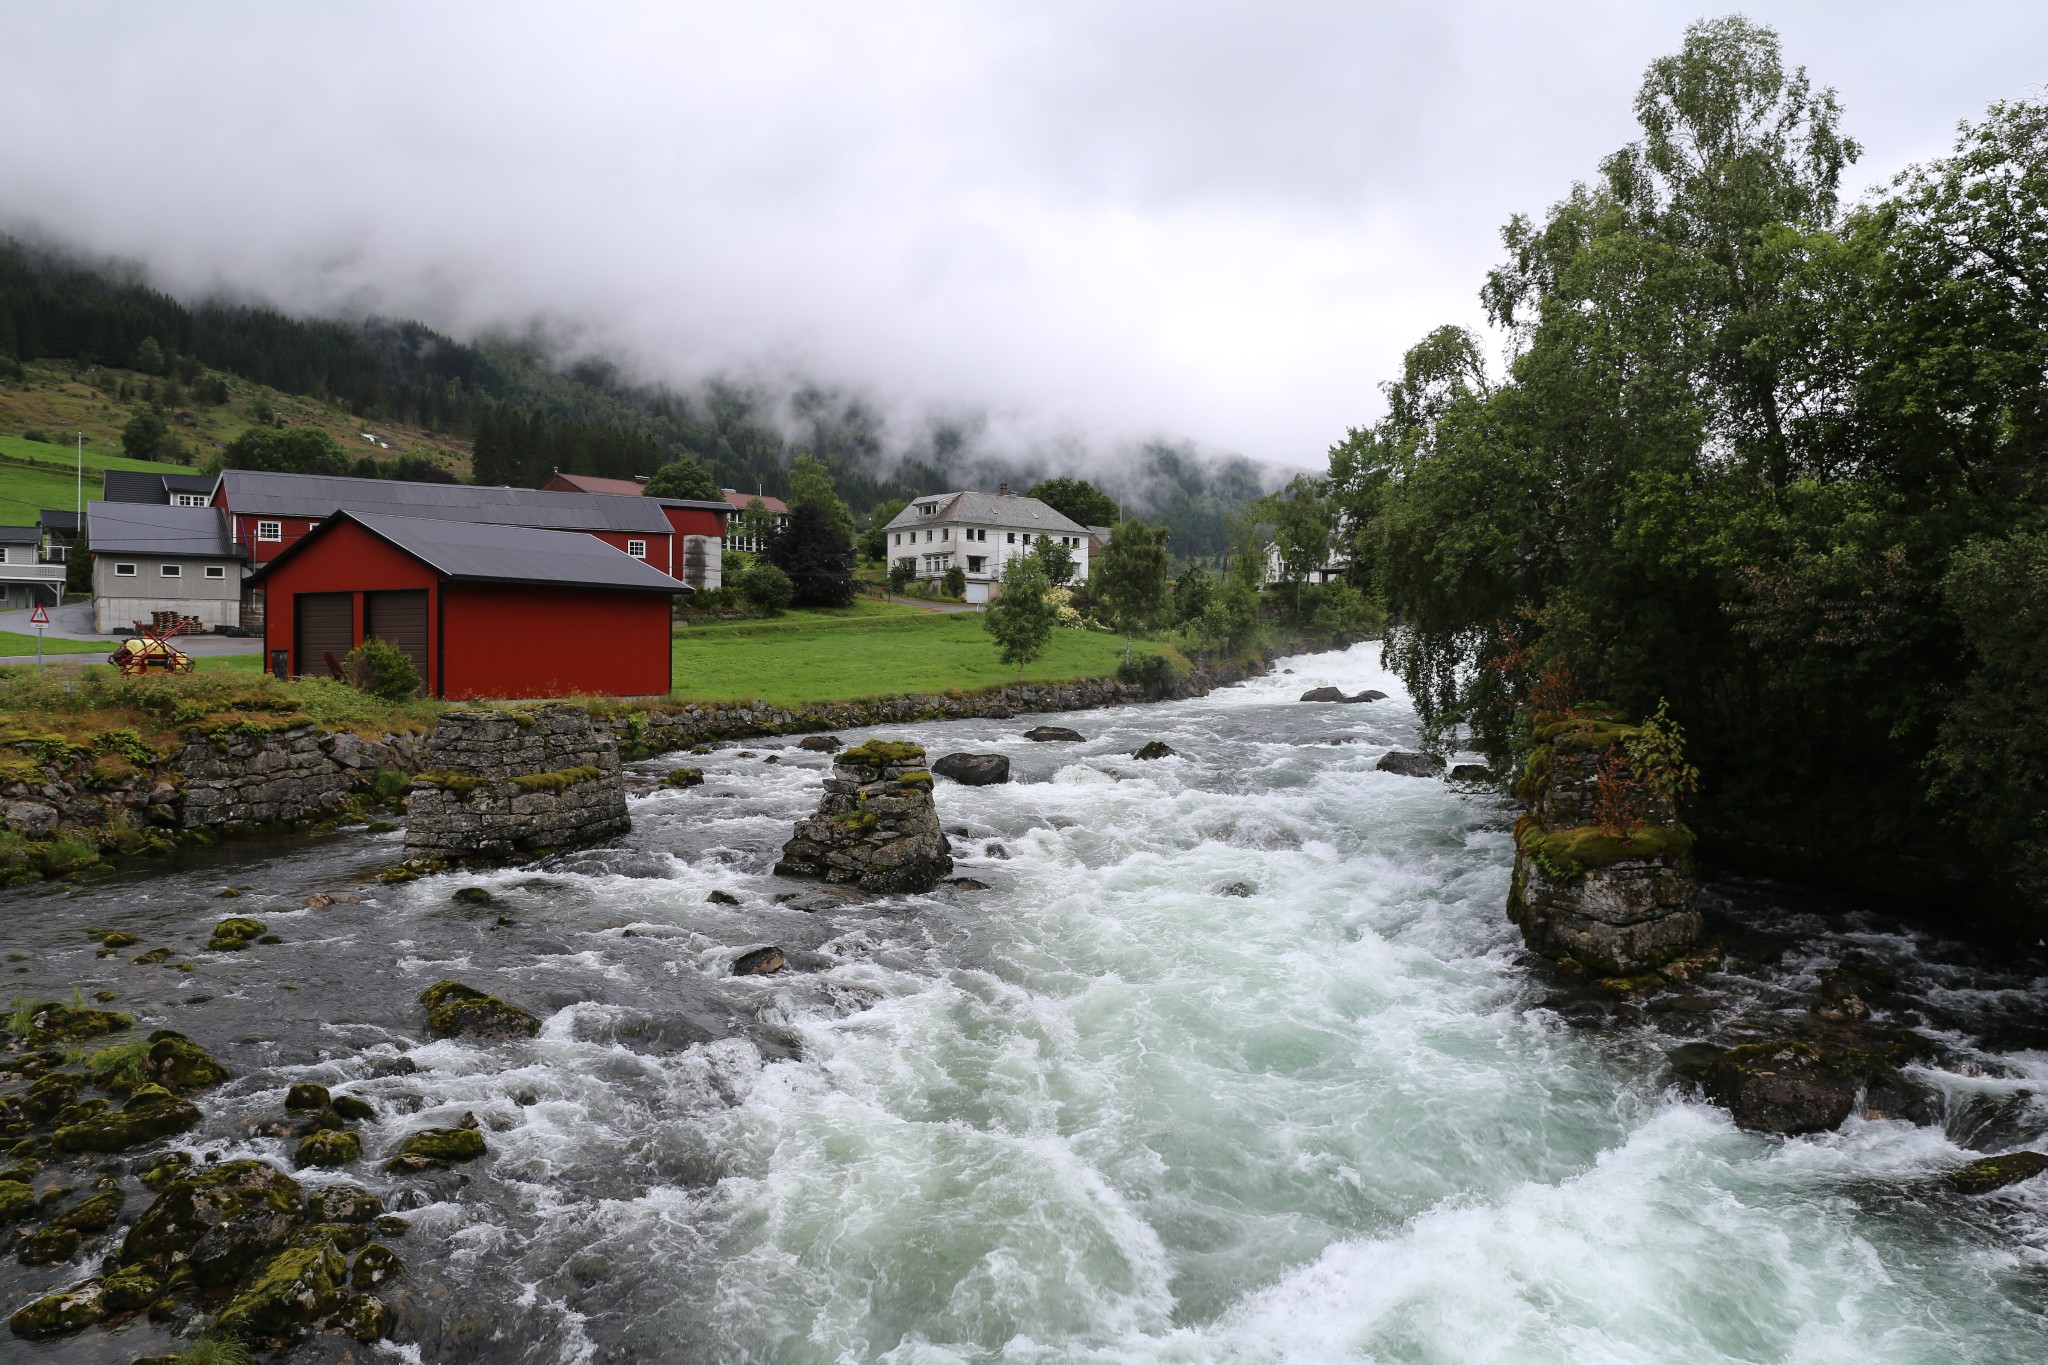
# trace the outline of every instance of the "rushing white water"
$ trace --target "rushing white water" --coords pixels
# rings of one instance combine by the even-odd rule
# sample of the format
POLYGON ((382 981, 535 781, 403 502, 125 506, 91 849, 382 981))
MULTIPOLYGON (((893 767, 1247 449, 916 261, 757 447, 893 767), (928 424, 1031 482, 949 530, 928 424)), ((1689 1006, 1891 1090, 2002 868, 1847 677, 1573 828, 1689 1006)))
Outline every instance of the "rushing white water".
MULTIPOLYGON (((888 729, 934 747, 1010 753, 1016 782, 936 793, 965 874, 992 885, 810 915, 771 904, 773 852, 816 799, 826 760, 788 748, 719 751, 700 790, 642 789, 628 846, 486 877, 514 930, 450 920, 448 877, 380 893, 360 908, 300 913, 266 963, 306 981, 315 925, 330 936, 358 1014, 316 1003, 321 1055, 294 1044, 224 1100, 267 1115, 287 1079, 348 1080, 387 1114, 365 1136, 375 1152, 418 1123, 475 1111, 494 1151, 472 1185, 418 1209, 406 1256, 439 1287, 402 1311, 422 1361, 1054 1361, 1715 1362, 2048 1360, 2048 1179, 1975 1202, 1945 1192, 1936 1178, 1968 1156, 1939 1128, 1853 1120, 1840 1133, 1789 1141, 1750 1136, 1670 1083, 1651 1028, 1568 1029, 1504 918, 1510 815, 1495 798, 1373 770, 1385 749, 1413 742, 1415 719, 1368 645, 1196 701, 1067 716, 1089 743, 1033 745, 1018 737, 1032 720, 888 729), (549 1014, 534 1043, 412 1047, 416 1074, 373 1076, 425 983, 455 973, 549 1014), (738 952, 766 941, 785 947, 793 968, 773 978, 730 978, 738 952), (1395 693, 1377 705, 1304 705, 1293 697, 1320 683, 1395 693), (1138 763, 1128 753, 1155 737, 1180 756, 1138 763)), ((1975 1077, 1932 1077, 2025 1142, 2047 1129, 2048 1054, 2019 1051, 1975 1077)), ((277 1156, 265 1140, 227 1136, 220 1151, 277 1156)), ((1877 932, 1859 946, 1910 955, 1911 941, 1877 932)))

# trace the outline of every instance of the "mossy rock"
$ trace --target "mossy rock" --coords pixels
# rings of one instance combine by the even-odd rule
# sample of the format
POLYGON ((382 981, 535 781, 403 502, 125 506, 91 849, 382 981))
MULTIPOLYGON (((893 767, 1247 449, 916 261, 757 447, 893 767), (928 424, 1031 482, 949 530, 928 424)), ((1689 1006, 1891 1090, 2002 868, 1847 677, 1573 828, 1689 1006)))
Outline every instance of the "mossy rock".
POLYGON ((427 1021, 430 1032, 439 1037, 526 1038, 536 1035, 541 1027, 539 1019, 527 1011, 486 993, 452 980, 443 980, 430 987, 418 997, 427 1008, 427 1021))
POLYGON ((572 786, 604 777, 603 770, 593 766, 583 765, 549 772, 516 776, 510 780, 523 792, 546 792, 559 794, 572 786))
POLYGON ((1965 1194, 1982 1194, 2031 1178, 2048 1170, 2048 1155, 2029 1151, 2019 1151, 1976 1161, 1948 1176, 1950 1186, 1965 1194))
POLYGON ((194 1158, 187 1152, 167 1152, 156 1157, 139 1173, 138 1178, 145 1187, 153 1192, 159 1192, 194 1166, 194 1158))
POLYGON ((97 1085, 115 1094, 129 1094, 142 1085, 158 1085, 175 1093, 187 1093, 219 1084, 230 1077, 228 1070, 183 1034, 169 1030, 157 1030, 142 1042, 119 1045, 94 1053, 85 1064, 97 1085))
POLYGON ((111 949, 117 949, 133 945, 140 941, 139 936, 119 931, 106 933, 101 939, 102 946, 111 949))
POLYGON ((242 950, 269 933, 267 925, 260 921, 246 917, 231 917, 221 921, 216 925, 206 946, 209 951, 233 952, 242 950))
POLYGON ((369 1244, 373 1231, 365 1225, 345 1223, 321 1223, 302 1226, 294 1231, 287 1244, 287 1249, 328 1244, 345 1255, 369 1244))
POLYGON ((330 1093, 327 1087, 318 1083, 304 1082, 291 1085, 284 1102, 286 1110, 314 1110, 326 1108, 330 1105, 330 1093))
POLYGON ((929 790, 933 785, 933 776, 929 770, 918 769, 904 773, 897 779, 898 787, 921 790, 929 790))
POLYGON ((216 1326, 221 1333, 245 1340, 268 1342, 297 1340, 316 1320, 338 1310, 347 1302, 345 1260, 329 1244, 285 1250, 270 1261, 249 1287, 235 1297, 219 1316, 216 1326))
POLYGON ((375 1295, 357 1293, 349 1299, 341 1315, 343 1326, 358 1343, 371 1344, 389 1337, 393 1322, 392 1309, 375 1295))
POLYGON ((351 1285, 360 1291, 373 1289, 386 1280, 395 1277, 403 1271, 404 1263, 397 1253, 387 1246, 373 1243, 365 1247, 356 1257, 351 1270, 351 1285))
POLYGON ((1647 826, 1628 838, 1609 834, 1592 825, 1548 832, 1526 816, 1516 822, 1516 840, 1521 851, 1553 877, 1569 881, 1589 870, 1610 866, 1626 859, 1659 860, 1681 868, 1687 867, 1695 841, 1693 833, 1683 825, 1647 826))
POLYGON ((144 1085, 135 1089, 119 1111, 99 1115, 80 1123, 60 1127, 53 1133, 53 1143, 59 1150, 115 1152, 195 1127, 201 1116, 197 1107, 158 1085, 144 1085))
POLYGON ((9 1320, 10 1329, 17 1336, 33 1340, 61 1336, 76 1332, 100 1320, 106 1314, 103 1281, 93 1279, 36 1300, 14 1313, 9 1320))
POLYGON ((316 1223, 372 1223, 384 1215, 384 1207, 379 1197, 358 1185, 338 1184, 314 1188, 306 1195, 305 1208, 307 1218, 316 1223))
POLYGON ((27 1215, 37 1207, 38 1198, 34 1190, 27 1184, 10 1182, 0 1182, 0 1225, 11 1223, 27 1215))
POLYGON ((191 1168, 170 1182, 128 1233, 117 1259, 120 1265, 138 1265, 165 1276, 179 1265, 188 1266, 195 1282, 205 1288, 233 1284, 282 1246, 298 1218, 303 1192, 297 1181, 263 1161, 241 1160, 191 1168))
POLYGON ((357 1134, 344 1130, 323 1130, 302 1138, 294 1154, 294 1164, 299 1167, 337 1167, 359 1158, 361 1151, 361 1142, 357 1134))
POLYGON ((455 891, 450 899, 467 904, 488 905, 494 903, 495 898, 489 890, 480 886, 467 886, 455 891))
POLYGON ((29 1005, 24 1012, 29 1028, 25 1036, 32 1045, 40 1047, 55 1042, 72 1041, 121 1031, 133 1027, 133 1017, 127 1014, 56 1002, 29 1005))
POLYGON ((835 758, 835 765, 873 767, 911 764, 924 765, 926 750, 921 746, 913 743, 875 739, 839 753, 835 758))
POLYGON ((140 1269, 131 1268, 119 1271, 103 1280, 102 1304, 107 1314, 112 1315, 134 1312, 146 1308, 164 1295, 164 1286, 161 1280, 140 1269))
POLYGON ((1846 1119, 1854 1104, 1859 1078, 1836 1058, 1807 1042, 1790 1039, 1732 1047, 1717 1058, 1705 1084, 1708 1097, 1730 1110, 1739 1127, 1752 1131, 1795 1135, 1834 1130, 1846 1119))
POLYGON ((357 1096, 345 1094, 332 1095, 331 1107, 336 1114, 344 1120, 361 1121, 372 1119, 376 1116, 376 1109, 370 1102, 357 1096))
POLYGON ((375 1219, 374 1226, 377 1233, 385 1237, 404 1237, 411 1227, 408 1219, 394 1215, 385 1215, 375 1219))
POLYGON ((21 1096, 20 1109, 27 1119, 35 1122, 48 1121, 63 1109, 76 1105, 85 1078, 75 1073, 53 1072, 37 1078, 21 1096))
POLYGON ((21 1264, 31 1266, 58 1264, 71 1260, 78 1253, 83 1241, 83 1234, 73 1227, 46 1226, 31 1233, 18 1244, 17 1257, 21 1264))
POLYGON ((669 771, 660 781, 663 786, 674 788, 684 788, 700 786, 705 782, 703 769, 686 767, 679 767, 669 771))
POLYGON ((484 1155, 487 1147, 481 1132, 475 1129, 457 1127, 453 1128, 429 1128, 412 1134, 401 1149, 386 1164, 387 1172, 406 1173, 441 1168, 452 1162, 468 1161, 484 1155))
POLYGON ((126 1196, 117 1188, 98 1192, 52 1218, 48 1226, 70 1228, 86 1235, 96 1235, 112 1227, 117 1221, 126 1196))
POLYGON ((138 955, 131 959, 132 965, 160 965, 168 961, 173 956, 171 948, 166 947, 158 947, 138 955))

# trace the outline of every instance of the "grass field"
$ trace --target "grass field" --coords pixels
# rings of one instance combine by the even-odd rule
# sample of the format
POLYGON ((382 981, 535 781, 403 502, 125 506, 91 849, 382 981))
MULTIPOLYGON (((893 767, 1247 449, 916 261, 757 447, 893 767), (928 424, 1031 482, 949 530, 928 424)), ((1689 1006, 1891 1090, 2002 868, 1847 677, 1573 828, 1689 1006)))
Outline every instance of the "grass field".
MULTIPOLYGON (((31 524, 43 508, 72 510, 76 499, 75 449, 0 434, 0 524, 18 525, 31 524)), ((89 502, 99 498, 103 472, 108 469, 139 470, 173 473, 192 473, 191 469, 132 460, 88 447, 85 453, 84 497, 89 502)))
MULTIPOLYGON (((43 646, 45 657, 63 654, 98 654, 103 656, 111 652, 112 643, 72 640, 46 636, 43 646)), ((0 631, 0 657, 13 656, 33 656, 37 651, 36 636, 32 633, 0 631)))
MULTIPOLYGON (((785 706, 913 692, 971 691, 1017 680, 1017 671, 998 662, 993 641, 983 630, 979 613, 937 614, 902 605, 863 601, 844 611, 793 611, 777 619, 685 628, 675 641, 675 696, 688 700, 758 700, 785 706)), ((1048 681, 1112 674, 1122 657, 1122 638, 1063 628, 1055 632, 1047 653, 1024 671, 1027 681, 1048 681)), ((1138 652, 1155 653, 1159 646, 1140 641, 1138 652)))

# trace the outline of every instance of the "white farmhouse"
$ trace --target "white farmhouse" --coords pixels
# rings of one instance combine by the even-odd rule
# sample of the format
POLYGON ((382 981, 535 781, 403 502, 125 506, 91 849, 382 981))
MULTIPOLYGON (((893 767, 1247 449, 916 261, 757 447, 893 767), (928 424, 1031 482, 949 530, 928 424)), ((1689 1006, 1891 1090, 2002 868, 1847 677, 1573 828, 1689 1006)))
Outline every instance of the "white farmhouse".
POLYGON ((970 491, 929 495, 912 501, 886 528, 888 561, 891 567, 908 559, 920 579, 936 580, 957 566, 966 575, 968 602, 988 602, 992 585, 1001 583, 1006 563, 1031 552, 1040 539, 1049 537, 1067 549, 1075 564, 1074 585, 1088 579, 1091 548, 1089 530, 1039 500, 1011 493, 1004 483, 995 494, 970 491))

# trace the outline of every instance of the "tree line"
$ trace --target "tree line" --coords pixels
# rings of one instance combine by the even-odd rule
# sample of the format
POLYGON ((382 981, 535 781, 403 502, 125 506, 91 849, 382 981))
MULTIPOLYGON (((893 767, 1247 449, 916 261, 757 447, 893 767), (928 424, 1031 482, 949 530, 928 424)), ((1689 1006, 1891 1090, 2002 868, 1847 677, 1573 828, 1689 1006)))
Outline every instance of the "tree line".
POLYGON ((2048 281, 2048 103, 2004 101, 1963 127, 1949 155, 1911 169, 1862 202, 1844 206, 1840 180, 1860 155, 1834 93, 1785 65, 1776 33, 1739 17, 1694 24, 1679 51, 1650 65, 1634 104, 1641 132, 1538 218, 1514 217, 1480 298, 1509 347, 1497 369, 1478 336, 1447 326, 1419 341, 1386 389, 1387 416, 1337 442, 1317 491, 1331 502, 1338 556, 1391 613, 1390 650, 1436 739, 1513 755, 1528 713, 1603 703, 1643 716, 1667 700, 1705 777, 1694 814, 1706 851, 1906 892, 1938 911, 1976 897, 2041 924, 2048 914, 2048 281))

